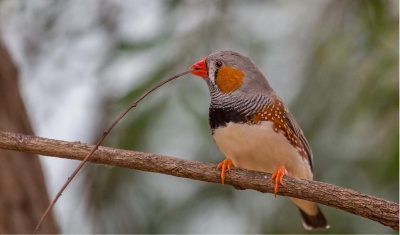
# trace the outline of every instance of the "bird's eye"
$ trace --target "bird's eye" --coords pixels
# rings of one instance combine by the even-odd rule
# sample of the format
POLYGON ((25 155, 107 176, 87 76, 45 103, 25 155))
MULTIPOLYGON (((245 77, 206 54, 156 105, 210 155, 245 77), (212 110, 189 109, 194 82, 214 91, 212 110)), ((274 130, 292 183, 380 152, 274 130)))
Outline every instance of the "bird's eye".
POLYGON ((218 68, 222 67, 224 63, 221 61, 219 60, 215 62, 215 67, 218 68))

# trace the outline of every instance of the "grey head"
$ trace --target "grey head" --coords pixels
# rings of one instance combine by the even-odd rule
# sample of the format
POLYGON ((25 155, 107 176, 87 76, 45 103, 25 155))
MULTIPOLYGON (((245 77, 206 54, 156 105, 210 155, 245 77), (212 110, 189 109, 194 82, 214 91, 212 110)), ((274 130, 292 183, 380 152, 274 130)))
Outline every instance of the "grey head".
POLYGON ((245 96, 249 98, 256 95, 264 95, 268 96, 273 91, 264 75, 262 73, 257 67, 249 58, 236 52, 230 51, 219 51, 208 56, 206 60, 208 76, 209 77, 206 81, 212 93, 219 92, 236 96, 245 96))

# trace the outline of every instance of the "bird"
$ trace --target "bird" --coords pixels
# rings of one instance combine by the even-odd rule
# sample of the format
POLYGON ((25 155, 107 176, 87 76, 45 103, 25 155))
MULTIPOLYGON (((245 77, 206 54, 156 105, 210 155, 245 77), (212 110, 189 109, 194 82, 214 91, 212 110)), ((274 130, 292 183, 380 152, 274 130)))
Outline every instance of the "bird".
MULTIPOLYGON (((274 192, 275 196, 283 182, 284 175, 311 180, 313 179, 313 154, 310 146, 300 127, 284 102, 273 89, 264 75, 257 67, 254 62, 244 55, 231 51, 218 51, 193 64, 190 68, 192 74, 203 78, 208 86, 211 98, 209 109, 209 123, 214 141, 226 158, 218 164, 217 169, 221 171, 221 180, 223 185, 226 175, 226 171, 230 172, 233 167, 265 172, 273 174, 270 180, 274 181, 274 192)), ((306 230, 321 229, 328 229, 330 226, 317 203, 295 198, 290 198, 298 208, 302 219, 303 226, 306 230)))

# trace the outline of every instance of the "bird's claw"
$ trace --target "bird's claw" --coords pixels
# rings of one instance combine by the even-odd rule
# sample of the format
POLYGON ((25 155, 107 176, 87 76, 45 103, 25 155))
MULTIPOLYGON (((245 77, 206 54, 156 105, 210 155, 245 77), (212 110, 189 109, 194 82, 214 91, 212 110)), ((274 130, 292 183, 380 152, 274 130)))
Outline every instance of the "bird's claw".
POLYGON ((223 185, 224 183, 225 177, 225 173, 227 169, 229 174, 231 170, 231 167, 234 167, 234 165, 231 159, 229 158, 227 158, 218 164, 216 169, 218 170, 221 169, 221 181, 223 185))

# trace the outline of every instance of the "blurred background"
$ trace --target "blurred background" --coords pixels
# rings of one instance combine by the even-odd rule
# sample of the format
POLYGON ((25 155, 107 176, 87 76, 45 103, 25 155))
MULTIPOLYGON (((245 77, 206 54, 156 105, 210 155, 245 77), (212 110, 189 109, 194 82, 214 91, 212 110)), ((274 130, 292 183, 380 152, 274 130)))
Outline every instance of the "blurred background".
MULTIPOLYGON (((162 1, 150 0, 134 1, 78 0, 62 1, 40 0, 0 0, 0 40, 9 53, 18 71, 20 91, 35 135, 63 140, 95 143, 104 129, 138 96, 155 84, 185 70, 195 62, 215 51, 232 50, 246 55, 252 59, 268 78, 271 85, 288 105, 308 138, 314 153, 316 180, 344 187, 399 203, 399 2, 395 0, 330 0, 210 1, 178 0, 162 1)), ((53 215, 63 233, 305 233, 296 207, 286 198, 247 190, 238 191, 230 187, 151 173, 87 164, 56 204, 53 215)), ((210 100, 206 84, 199 78, 188 75, 166 85, 145 99, 123 119, 111 133, 103 145, 112 147, 161 154, 187 159, 217 163, 225 158, 213 142, 208 124, 208 106, 210 100)), ((331 230, 309 233, 395 233, 395 231, 376 222, 328 207, 321 206, 331 225, 331 230)), ((46 157, 40 157, 49 194, 52 199, 79 162, 46 157)))

